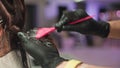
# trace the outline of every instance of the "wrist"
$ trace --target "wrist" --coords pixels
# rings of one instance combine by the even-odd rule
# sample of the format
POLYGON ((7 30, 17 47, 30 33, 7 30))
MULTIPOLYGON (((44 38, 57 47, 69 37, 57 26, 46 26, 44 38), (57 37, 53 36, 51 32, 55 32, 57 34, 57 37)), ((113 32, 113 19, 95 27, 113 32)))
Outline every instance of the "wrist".
POLYGON ((109 31, 110 31, 110 27, 109 23, 102 21, 97 21, 99 22, 95 22, 94 25, 93 23, 94 27, 92 30, 94 31, 92 31, 92 35, 96 35, 101 37, 104 38, 108 37, 109 31))
POLYGON ((83 62, 76 60, 71 60, 67 61, 64 61, 55 68, 76 68, 80 67, 80 66, 83 62))
POLYGON ((110 24, 106 22, 101 22, 101 27, 102 25, 101 30, 101 37, 105 38, 108 37, 110 30, 110 24))
POLYGON ((64 61, 60 63, 56 68, 64 68, 64 67, 68 62, 69 61, 64 61))
MULTIPOLYGON (((62 66, 60 65, 65 64, 63 62, 68 60, 60 57, 57 57, 52 59, 50 60, 51 59, 46 59, 50 61, 48 62, 45 64, 44 64, 43 68, 57 68, 59 65, 62 66)), ((58 67, 60 68, 62 67, 58 67)))

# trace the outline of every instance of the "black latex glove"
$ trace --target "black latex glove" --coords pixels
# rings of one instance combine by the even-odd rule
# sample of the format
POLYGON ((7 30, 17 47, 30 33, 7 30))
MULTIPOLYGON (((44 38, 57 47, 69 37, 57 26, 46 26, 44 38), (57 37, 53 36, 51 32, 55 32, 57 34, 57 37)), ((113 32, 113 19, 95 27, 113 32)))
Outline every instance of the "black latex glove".
POLYGON ((58 51, 54 45, 55 45, 51 39, 50 40, 49 36, 46 36, 40 39, 39 40, 34 38, 35 31, 34 33, 34 31, 36 30, 31 30, 33 31, 29 31, 28 33, 19 32, 18 35, 21 40, 21 41, 23 45, 23 46, 28 53, 36 60, 38 61, 36 62, 39 62, 42 67, 45 68, 57 68, 55 67, 63 61, 65 61, 65 59, 61 58, 59 55, 58 51))
POLYGON ((101 21, 97 21, 93 19, 92 18, 87 20, 73 25, 74 24, 70 25, 71 21, 72 22, 86 17, 89 16, 85 11, 81 9, 78 9, 74 11, 67 11, 63 13, 63 15, 60 20, 55 26, 57 28, 58 32, 63 31, 74 31, 79 32, 86 35, 95 35, 105 38, 103 37, 107 37, 109 33, 109 23, 108 23, 101 21))

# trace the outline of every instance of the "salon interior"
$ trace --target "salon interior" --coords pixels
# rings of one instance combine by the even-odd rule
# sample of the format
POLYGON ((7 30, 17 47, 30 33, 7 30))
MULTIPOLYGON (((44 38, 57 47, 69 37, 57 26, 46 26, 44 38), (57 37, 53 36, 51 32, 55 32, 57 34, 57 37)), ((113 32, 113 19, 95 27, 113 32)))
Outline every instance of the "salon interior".
MULTIPOLYGON (((54 25, 54 24, 58 22, 64 10, 65 11, 69 11, 77 9, 83 9, 96 20, 98 21, 102 20, 103 21, 108 21, 120 19, 120 0, 25 0, 26 6, 26 10, 27 14, 26 16, 27 28, 28 30, 36 27, 50 27, 54 25)), ((88 36, 75 32, 70 32, 64 31, 59 33, 56 31, 55 31, 51 33, 52 38, 53 38, 61 56, 68 59, 75 59, 80 60, 86 63, 95 65, 104 66, 109 66, 113 68, 120 68, 120 39, 104 39, 100 37, 94 36, 88 36)), ((35 60, 31 58, 31 60, 32 68, 40 68, 40 65, 35 62, 35 60)))

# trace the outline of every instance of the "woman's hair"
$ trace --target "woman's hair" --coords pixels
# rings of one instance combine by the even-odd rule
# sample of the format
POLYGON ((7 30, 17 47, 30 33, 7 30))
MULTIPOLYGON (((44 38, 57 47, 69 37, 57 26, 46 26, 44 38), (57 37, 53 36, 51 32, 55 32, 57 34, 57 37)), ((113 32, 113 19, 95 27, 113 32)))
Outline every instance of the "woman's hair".
MULTIPOLYGON (((3 38, 0 42, 11 42, 6 46, 13 48, 11 49, 19 49, 21 52, 23 63, 24 68, 28 68, 27 63, 26 54, 24 50, 21 45, 23 44, 19 43, 20 41, 17 35, 17 32, 20 31, 25 30, 23 29, 25 22, 25 7, 24 0, 0 0, 0 26, 4 32, 3 36, 0 36, 3 38), (4 41, 4 38, 8 38, 6 39, 4 41)), ((5 44, 7 43, 3 43, 5 44)))
POLYGON ((11 31, 15 32, 15 30, 22 30, 25 22, 25 7, 24 0, 1 0, 0 7, 1 12, 0 13, 2 16, 4 26, 8 28, 7 29, 11 30, 11 31))
POLYGON ((25 7, 24 0, 1 0, 0 3, 0 10, 1 20, 2 20, 1 24, 4 30, 7 34, 9 34, 10 41, 11 40, 12 40, 11 44, 12 42, 12 46, 13 44, 16 45, 17 40, 18 42, 17 32, 20 31, 24 30, 23 27, 24 27, 25 19, 25 7))

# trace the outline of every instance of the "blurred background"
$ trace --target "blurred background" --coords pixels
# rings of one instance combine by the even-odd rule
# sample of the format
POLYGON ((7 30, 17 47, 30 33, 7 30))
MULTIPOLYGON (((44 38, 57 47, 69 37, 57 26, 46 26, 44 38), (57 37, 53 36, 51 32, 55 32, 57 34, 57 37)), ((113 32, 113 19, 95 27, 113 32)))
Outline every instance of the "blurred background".
MULTIPOLYGON (((119 19, 120 21, 120 0, 25 0, 27 13, 26 18, 27 16, 26 24, 27 30, 31 29, 35 27, 48 27, 52 26, 59 21, 60 18, 63 12, 63 11, 67 10, 69 11, 77 9, 84 9, 89 15, 94 16, 94 19, 100 21, 100 20, 105 21, 115 20, 119 19)), ((104 66, 109 66, 113 68, 120 68, 120 40, 118 39, 105 39, 95 36, 86 36, 79 33, 73 32, 65 32, 57 33, 56 31, 52 33, 53 40, 54 39, 59 51, 61 56, 68 59, 75 59, 80 60, 86 63, 95 65, 104 66)), ((40 68, 39 65, 39 64, 32 59, 32 63, 31 63, 33 68, 40 68)))

